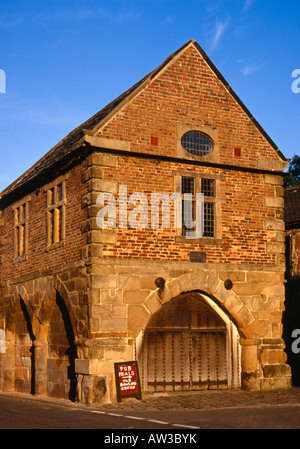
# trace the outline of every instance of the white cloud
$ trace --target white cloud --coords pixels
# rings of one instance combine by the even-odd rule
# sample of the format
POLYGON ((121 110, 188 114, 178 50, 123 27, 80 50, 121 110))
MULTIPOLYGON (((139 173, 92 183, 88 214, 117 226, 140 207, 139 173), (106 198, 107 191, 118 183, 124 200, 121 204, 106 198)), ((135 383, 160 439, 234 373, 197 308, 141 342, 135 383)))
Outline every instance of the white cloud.
POLYGON ((213 49, 216 49, 218 46, 222 37, 226 31, 228 27, 229 23, 229 19, 225 20, 227 21, 217 21, 215 25, 214 31, 213 33, 212 44, 211 44, 213 49))
POLYGON ((257 0, 245 0, 243 11, 244 10, 245 13, 252 5, 257 0))
POLYGON ((260 70, 263 68, 264 64, 260 64, 253 63, 255 64, 248 64, 244 66, 241 70, 241 72, 243 76, 247 76, 260 70))

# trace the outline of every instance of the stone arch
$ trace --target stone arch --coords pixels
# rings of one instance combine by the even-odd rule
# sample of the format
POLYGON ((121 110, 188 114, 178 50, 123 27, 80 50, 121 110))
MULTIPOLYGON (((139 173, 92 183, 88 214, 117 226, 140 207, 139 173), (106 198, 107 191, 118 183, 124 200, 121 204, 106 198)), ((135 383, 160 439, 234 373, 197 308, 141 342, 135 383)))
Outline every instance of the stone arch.
POLYGON ((149 296, 146 307, 152 309, 151 317, 136 339, 136 357, 140 364, 143 388, 148 391, 155 387, 154 391, 165 391, 156 388, 161 388, 163 383, 167 389, 173 388, 178 389, 173 382, 179 383, 178 365, 184 372, 184 389, 203 389, 205 384, 212 388, 241 388, 241 352, 240 337, 237 327, 230 318, 227 312, 220 307, 215 298, 203 291, 196 290, 178 293, 175 297, 170 297, 160 302, 160 306, 156 305, 156 310, 153 309, 155 301, 152 294, 151 305, 149 296), (203 356, 203 337, 206 342, 213 340, 212 345, 208 350, 217 365, 210 367, 215 371, 216 379, 210 378, 210 374, 199 368, 205 365, 210 356, 206 359, 200 360, 203 356), (178 321, 182 322, 184 315, 188 321, 187 316, 193 316, 192 322, 194 323, 190 330, 184 326, 183 332, 184 338, 190 342, 180 343, 184 339, 180 335, 180 325, 178 321), (154 382, 153 378, 155 370, 151 361, 153 357, 159 359, 159 364, 163 373, 159 374, 154 382), (211 330, 202 328, 204 316, 208 318, 210 323, 217 322, 219 331, 213 328, 211 330), (183 362, 180 358, 179 353, 189 358, 183 362), (156 355, 157 345, 162 345, 159 351, 156 355), (149 375, 152 381, 148 385, 149 375), (191 361, 196 359, 198 360, 196 364, 191 361), (222 338, 217 337, 221 331, 222 338), (195 346, 195 354, 191 348, 195 346), (170 369, 173 373, 171 381, 170 369), (219 377, 216 373, 222 371, 219 377), (179 304, 180 309, 175 311, 179 304), (182 343, 187 350, 183 349, 182 343), (209 377, 204 381, 205 376, 209 377), (213 384, 218 386, 212 387, 213 384))
POLYGON ((52 315, 54 311, 56 303, 56 293, 58 293, 64 302, 66 308, 68 312, 71 322, 74 333, 76 329, 76 318, 68 290, 66 286, 59 276, 56 275, 47 281, 46 285, 45 296, 45 300, 42 305, 40 312, 39 317, 40 322, 47 326, 48 326, 51 320, 52 315))
POLYGON ((47 344, 46 354, 47 362, 46 376, 47 394, 52 397, 59 397, 75 401, 76 397, 77 378, 75 372, 75 360, 77 357, 77 350, 75 344, 76 317, 72 305, 69 293, 65 285, 59 276, 55 276, 48 285, 47 292, 47 300, 43 312, 43 319, 47 326, 47 331, 45 341, 47 344))
POLYGON ((36 339, 33 327, 34 318, 34 309, 30 301, 29 295, 25 285, 22 284, 11 288, 11 299, 7 309, 6 330, 6 377, 8 380, 6 389, 35 394, 35 341, 36 339))
POLYGON ((24 285, 20 285, 13 288, 11 292, 11 299, 7 309, 6 324, 6 331, 14 333, 16 326, 16 317, 17 311, 20 305, 19 302, 21 298, 24 303, 31 319, 33 319, 33 312, 27 290, 24 285))
POLYGON ((183 275, 178 278, 168 281, 162 289, 157 289, 149 294, 143 303, 149 315, 146 320, 146 313, 144 313, 144 326, 153 313, 159 310, 161 306, 173 298, 183 293, 195 291, 203 294, 212 301, 212 304, 216 304, 229 318, 237 328, 241 338, 251 338, 251 335, 247 327, 256 320, 252 313, 235 292, 234 287, 230 289, 225 289, 225 282, 219 279, 218 273, 213 272, 197 271, 197 272, 183 275))

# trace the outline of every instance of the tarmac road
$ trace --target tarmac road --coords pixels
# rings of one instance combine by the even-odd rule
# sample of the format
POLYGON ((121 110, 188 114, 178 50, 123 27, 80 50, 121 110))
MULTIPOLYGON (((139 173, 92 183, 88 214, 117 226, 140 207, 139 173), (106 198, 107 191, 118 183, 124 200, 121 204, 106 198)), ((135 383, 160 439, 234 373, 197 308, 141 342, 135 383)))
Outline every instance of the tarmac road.
POLYGON ((300 388, 294 388, 290 390, 250 393, 238 391, 198 392, 191 392, 166 395, 149 396, 140 401, 135 399, 127 400, 121 403, 98 406, 85 406, 61 400, 51 400, 47 398, 33 397, 29 395, 0 393, 0 429, 103 429, 102 437, 110 438, 113 430, 115 437, 125 431, 130 432, 140 429, 157 430, 168 429, 174 433, 183 432, 187 435, 197 435, 202 429, 300 429, 300 388))

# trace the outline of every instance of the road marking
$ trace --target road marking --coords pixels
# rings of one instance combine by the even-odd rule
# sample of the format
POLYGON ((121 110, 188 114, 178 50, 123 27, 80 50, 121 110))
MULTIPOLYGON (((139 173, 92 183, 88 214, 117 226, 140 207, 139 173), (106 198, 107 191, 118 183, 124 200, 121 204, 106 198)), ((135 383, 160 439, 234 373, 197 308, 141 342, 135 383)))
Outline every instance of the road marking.
POLYGON ((165 424, 169 425, 171 424, 163 421, 154 420, 148 419, 147 418, 147 422, 151 422, 161 424, 165 424))
POLYGON ((185 428, 194 429, 200 429, 200 427, 192 426, 188 425, 174 424, 170 424, 173 426, 185 428))
POLYGON ((128 415, 124 415, 116 413, 100 411, 98 410, 91 410, 92 413, 110 416, 117 417, 122 417, 128 419, 144 421, 157 424, 173 426, 174 427, 178 427, 192 429, 199 429, 199 427, 192 426, 181 424, 174 424, 163 421, 139 417, 128 415))
POLYGON ((120 415, 122 416, 129 419, 142 420, 146 420, 146 418, 138 417, 131 416, 125 415, 127 416, 120 415))

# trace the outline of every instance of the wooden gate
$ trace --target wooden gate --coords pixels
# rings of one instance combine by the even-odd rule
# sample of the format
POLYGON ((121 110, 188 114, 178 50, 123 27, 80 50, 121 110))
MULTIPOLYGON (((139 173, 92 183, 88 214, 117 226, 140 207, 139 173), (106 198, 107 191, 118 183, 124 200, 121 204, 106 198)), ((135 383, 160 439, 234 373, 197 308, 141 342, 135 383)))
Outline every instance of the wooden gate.
POLYGON ((204 302, 191 294, 181 296, 172 300, 162 307, 158 313, 154 315, 146 329, 144 335, 140 359, 140 364, 143 387, 144 391, 158 391, 220 389, 228 388, 228 344, 227 340, 228 334, 226 324, 213 309, 204 302))

